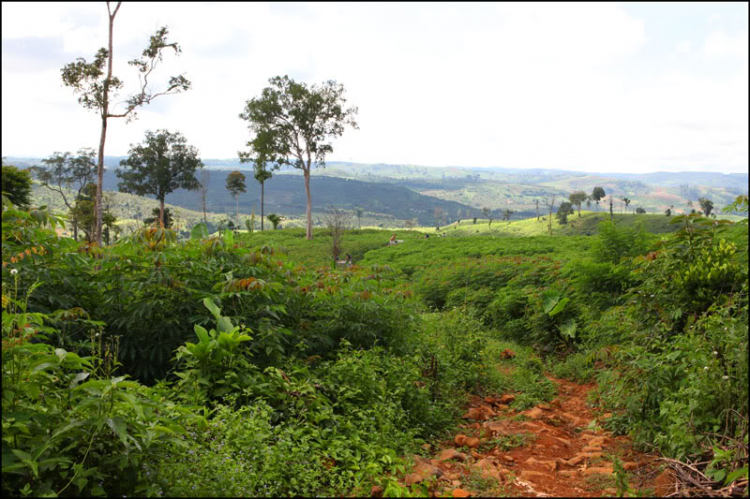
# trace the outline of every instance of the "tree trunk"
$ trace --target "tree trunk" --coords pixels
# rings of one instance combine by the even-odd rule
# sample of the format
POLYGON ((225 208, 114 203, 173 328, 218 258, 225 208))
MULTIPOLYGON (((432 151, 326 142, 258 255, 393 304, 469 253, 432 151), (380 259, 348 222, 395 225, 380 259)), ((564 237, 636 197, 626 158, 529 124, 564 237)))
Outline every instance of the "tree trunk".
POLYGON ((207 224, 206 205, 205 199, 205 195, 204 194, 202 201, 203 216, 204 220, 204 224, 208 225, 207 224))
POLYGON ((165 227, 164 212, 164 199, 163 197, 159 199, 160 203, 160 209, 159 218, 161 225, 162 229, 163 228, 165 227))
POLYGON ((264 229, 264 182, 261 182, 261 231, 265 230, 264 229))
POLYGON ((240 224, 239 217, 239 210, 238 195, 235 195, 236 205, 236 226, 238 229, 240 224))
POLYGON ((310 183, 310 165, 309 165, 304 171, 305 188, 307 197, 307 206, 306 213, 307 225, 306 236, 307 240, 313 240, 312 225, 312 220, 310 183))

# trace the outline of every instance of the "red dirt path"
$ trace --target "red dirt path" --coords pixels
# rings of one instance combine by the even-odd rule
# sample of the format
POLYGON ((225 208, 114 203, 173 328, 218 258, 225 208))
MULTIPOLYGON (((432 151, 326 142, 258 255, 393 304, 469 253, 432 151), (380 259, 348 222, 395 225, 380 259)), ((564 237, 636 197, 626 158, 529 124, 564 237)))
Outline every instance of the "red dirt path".
POLYGON ((452 440, 445 441, 430 450, 430 458, 415 456, 415 468, 403 479, 406 484, 427 483, 432 496, 443 497, 491 496, 560 497, 589 497, 616 496, 617 492, 612 456, 616 456, 627 471, 631 490, 651 495, 658 493, 654 481, 658 474, 657 457, 635 451, 629 439, 623 436, 615 437, 596 425, 593 410, 586 402, 587 393, 593 388, 593 384, 583 385, 560 379, 550 378, 558 385, 558 395, 550 404, 543 404, 516 414, 507 407, 511 395, 473 399, 464 417, 466 422, 452 440))

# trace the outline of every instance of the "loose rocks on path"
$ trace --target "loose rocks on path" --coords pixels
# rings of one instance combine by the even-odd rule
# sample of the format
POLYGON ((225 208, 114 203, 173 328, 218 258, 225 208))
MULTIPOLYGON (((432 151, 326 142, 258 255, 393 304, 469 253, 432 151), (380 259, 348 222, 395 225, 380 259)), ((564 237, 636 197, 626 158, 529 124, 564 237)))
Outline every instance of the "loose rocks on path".
POLYGON ((497 496, 554 497, 596 497, 617 495, 617 484, 613 461, 615 455, 627 474, 632 493, 654 495, 655 479, 659 474, 656 457, 635 451, 627 437, 616 437, 598 426, 591 408, 586 403, 586 396, 594 384, 583 385, 549 377, 558 385, 558 396, 551 402, 517 413, 508 408, 515 398, 512 394, 473 400, 463 417, 466 421, 458 433, 432 450, 432 457, 416 458, 415 469, 406 475, 406 483, 428 483, 432 494, 439 497, 497 496))

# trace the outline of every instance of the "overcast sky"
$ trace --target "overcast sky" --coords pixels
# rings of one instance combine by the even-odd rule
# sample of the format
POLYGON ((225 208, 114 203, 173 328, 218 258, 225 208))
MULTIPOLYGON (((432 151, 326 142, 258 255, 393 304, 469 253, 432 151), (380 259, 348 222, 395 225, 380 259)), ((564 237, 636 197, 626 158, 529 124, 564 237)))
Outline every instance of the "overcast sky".
MULTIPOLYGON (((166 24, 184 52, 178 57, 168 53, 152 79, 155 90, 172 75, 184 73, 194 84, 190 92, 161 98, 139 111, 138 121, 109 120, 106 155, 126 155, 130 144, 142 141, 145 130, 165 129, 182 132, 205 158, 234 158, 251 136, 239 116, 246 100, 259 95, 271 76, 285 75, 310 84, 332 79, 344 84, 349 103, 358 107, 359 130, 348 129, 336 142, 330 160, 434 166, 488 166, 636 172, 694 170, 748 172, 748 3, 529 4, 491 3, 386 4, 124 3, 116 18, 114 32, 115 75, 129 83, 119 100, 134 90, 138 74, 126 63, 141 53, 153 31, 166 24)), ((101 126, 96 113, 82 109, 71 89, 61 84, 60 67, 82 56, 88 60, 107 42, 107 15, 105 3, 2 3, 2 155, 44 157, 55 152, 97 146, 101 126)))

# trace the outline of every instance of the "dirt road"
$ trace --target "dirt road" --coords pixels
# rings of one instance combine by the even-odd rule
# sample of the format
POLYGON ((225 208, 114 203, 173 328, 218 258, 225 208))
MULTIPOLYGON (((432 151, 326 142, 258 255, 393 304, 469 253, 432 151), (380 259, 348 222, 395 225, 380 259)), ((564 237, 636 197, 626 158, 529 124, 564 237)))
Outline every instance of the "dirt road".
POLYGON ((587 497, 616 496, 618 492, 618 478, 613 461, 617 459, 626 473, 620 473, 620 485, 628 483, 631 495, 653 495, 671 484, 656 483, 659 471, 656 457, 635 451, 629 439, 623 436, 615 437, 596 424, 608 415, 596 418, 592 408, 586 404, 587 393, 593 388, 593 384, 583 385, 560 379, 550 378, 558 385, 558 395, 553 401, 519 413, 511 411, 508 406, 514 399, 513 394, 473 399, 464 417, 466 422, 452 439, 429 447, 429 457, 414 456, 416 464, 403 481, 408 485, 419 483, 426 484, 431 495, 441 497, 494 496, 559 497, 587 497))

